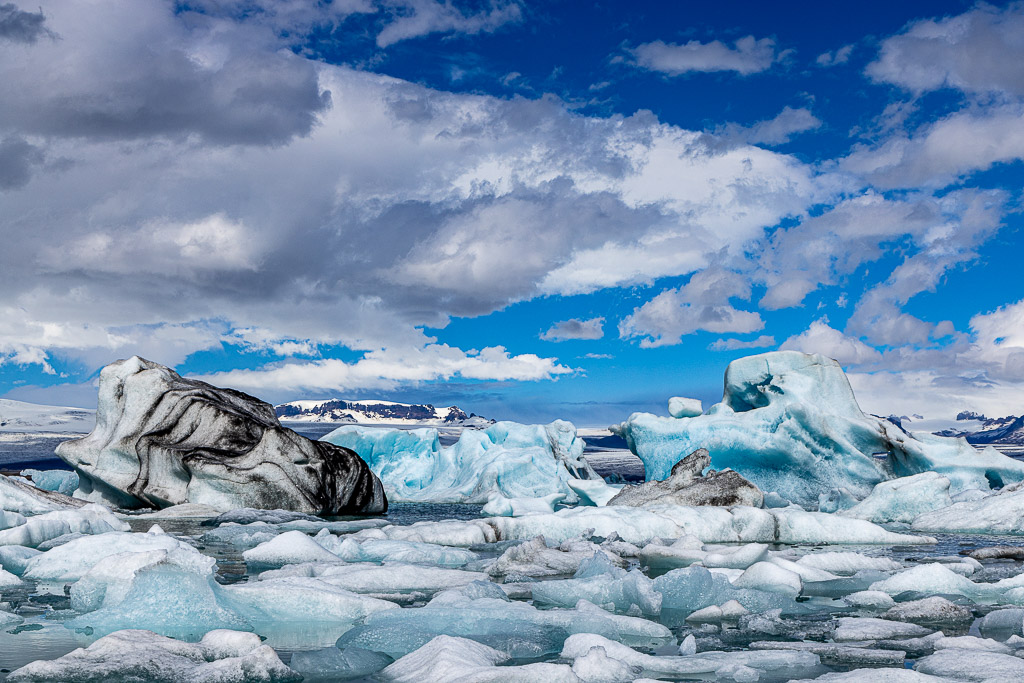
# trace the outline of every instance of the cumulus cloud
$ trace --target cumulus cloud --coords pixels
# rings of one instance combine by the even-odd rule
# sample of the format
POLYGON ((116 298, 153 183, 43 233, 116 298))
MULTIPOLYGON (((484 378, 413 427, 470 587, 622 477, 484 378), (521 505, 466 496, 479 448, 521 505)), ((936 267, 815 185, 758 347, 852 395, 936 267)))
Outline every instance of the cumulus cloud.
POLYGON ((604 322, 603 316, 585 320, 575 318, 555 323, 552 327, 539 336, 543 340, 557 342, 571 340, 592 340, 601 339, 604 334, 603 326, 604 322))
POLYGON ((443 344, 429 344, 416 348, 393 348, 371 351, 354 363, 331 359, 287 363, 254 370, 235 370, 198 377, 211 383, 258 391, 274 390, 307 391, 317 390, 332 391, 371 389, 392 389, 402 384, 451 379, 537 381, 572 373, 573 369, 560 364, 554 358, 543 358, 533 354, 510 355, 503 346, 490 347, 477 351, 466 351, 443 344))
POLYGON ((808 329, 801 333, 785 340, 780 346, 780 350, 796 350, 808 353, 817 353, 834 359, 843 365, 861 365, 881 360, 881 353, 858 339, 849 336, 829 326, 827 319, 820 319, 811 323, 808 329))
POLYGON ((912 22, 904 32, 883 40, 878 58, 866 68, 867 75, 876 81, 893 84, 917 93, 942 88, 955 88, 971 94, 998 92, 1024 97, 1024 44, 1019 37, 1024 34, 1024 4, 1015 2, 1003 7, 981 4, 958 16, 912 22))
POLYGON ((846 45, 834 51, 828 51, 819 55, 816 59, 816 65, 823 67, 829 67, 847 63, 854 49, 854 45, 846 45))
POLYGON ((475 34, 494 31, 504 25, 520 21, 524 15, 521 3, 516 0, 490 0, 479 12, 465 13, 448 0, 440 2, 433 0, 386 0, 383 4, 391 18, 377 36, 377 46, 384 48, 403 40, 435 33, 451 33, 475 34))
POLYGON ((792 108, 786 105, 780 113, 771 119, 759 122, 750 126, 743 126, 733 123, 728 124, 715 130, 717 135, 740 140, 752 144, 780 145, 789 142, 795 135, 822 127, 822 123, 808 108, 792 108))
POLYGON ((748 75, 765 71, 777 60, 776 42, 768 38, 756 39, 752 34, 735 41, 732 47, 718 40, 705 43, 693 40, 683 44, 666 43, 659 40, 639 45, 630 51, 635 64, 639 67, 673 76, 694 72, 709 72, 734 71, 742 75, 748 75))
POLYGON ((717 340, 709 345, 708 349, 712 351, 726 351, 748 349, 764 348, 774 346, 776 342, 774 337, 770 335, 762 335, 752 340, 742 340, 733 338, 717 340))
POLYGON ((765 324, 757 312, 736 309, 728 301, 733 298, 747 299, 750 295, 750 282, 737 273, 714 267, 697 273, 682 287, 666 290, 636 309, 619 323, 620 338, 640 338, 640 346, 646 348, 679 344, 684 336, 701 330, 716 333, 747 333, 761 330, 765 324))

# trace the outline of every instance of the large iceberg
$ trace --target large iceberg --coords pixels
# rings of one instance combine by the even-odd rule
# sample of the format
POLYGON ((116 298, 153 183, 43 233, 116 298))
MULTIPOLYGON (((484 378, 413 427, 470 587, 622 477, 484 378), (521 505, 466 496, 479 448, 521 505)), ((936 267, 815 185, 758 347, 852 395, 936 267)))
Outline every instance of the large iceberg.
POLYGON ((1024 480, 1024 465, 989 448, 979 453, 963 439, 946 438, 920 433, 911 434, 892 422, 862 413, 844 372, 835 360, 793 351, 781 351, 746 357, 732 362, 726 370, 723 400, 698 417, 672 418, 637 412, 611 430, 625 438, 630 449, 645 463, 647 480, 664 479, 683 455, 702 447, 709 450, 715 469, 733 468, 765 491, 773 491, 800 504, 816 504, 821 491, 845 488, 863 498, 881 481, 935 470, 949 480, 952 494, 974 488, 995 488, 1024 480))
POLYGON ((136 357, 107 365, 100 374, 96 427, 88 436, 59 444, 56 454, 75 468, 81 480, 75 497, 126 507, 166 507, 188 502, 205 504, 222 510, 245 507, 282 508, 313 514, 384 513, 388 505, 380 482, 355 452, 323 442, 312 441, 280 425, 272 406, 246 394, 182 377, 167 367, 136 357))
POLYGON ((564 493, 568 502, 577 501, 577 494, 568 484, 575 480, 603 481, 582 457, 584 443, 571 423, 559 420, 546 425, 524 425, 511 422, 499 422, 483 430, 465 430, 453 446, 441 447, 437 429, 400 430, 351 425, 341 426, 320 440, 353 450, 364 459, 383 482, 389 499, 395 501, 418 501, 484 503, 495 493, 510 499, 543 497, 555 493, 564 493))

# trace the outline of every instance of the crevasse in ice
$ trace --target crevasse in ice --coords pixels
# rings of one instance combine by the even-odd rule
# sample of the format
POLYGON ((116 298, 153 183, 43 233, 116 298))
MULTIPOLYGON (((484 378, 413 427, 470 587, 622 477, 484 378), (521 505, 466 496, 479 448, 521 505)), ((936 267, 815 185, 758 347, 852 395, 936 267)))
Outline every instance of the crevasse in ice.
POLYGON ((766 491, 773 491, 800 504, 816 504, 821 491, 844 488, 863 498, 881 481, 933 470, 949 479, 951 494, 972 488, 990 489, 1024 480, 1024 465, 989 448, 980 454, 964 440, 907 432, 892 422, 862 413, 847 378, 837 362, 822 356, 791 351, 780 351, 742 358, 731 363, 726 370, 723 400, 700 416, 672 418, 637 412, 611 429, 625 438, 631 450, 644 461, 647 479, 664 479, 678 459, 700 447, 709 449, 714 469, 733 468, 766 491))

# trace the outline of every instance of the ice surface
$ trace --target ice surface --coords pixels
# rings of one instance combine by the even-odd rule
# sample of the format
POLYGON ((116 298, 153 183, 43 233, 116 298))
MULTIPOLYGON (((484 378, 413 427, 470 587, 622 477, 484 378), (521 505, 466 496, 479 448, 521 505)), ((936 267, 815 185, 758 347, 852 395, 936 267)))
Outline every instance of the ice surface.
POLYGON ((950 480, 935 472, 925 472, 918 474, 880 482, 866 498, 851 508, 839 512, 840 515, 864 519, 877 523, 899 522, 911 523, 918 515, 951 505, 952 501, 949 496, 950 480))
POLYGON ((362 626, 358 626, 341 637, 338 643, 339 647, 356 646, 400 657, 420 647, 439 635, 464 637, 487 645, 516 658, 537 657, 557 653, 568 636, 577 633, 595 633, 615 638, 629 645, 641 647, 655 647, 676 642, 667 627, 644 619, 610 614, 582 600, 575 609, 559 609, 539 610, 526 603, 505 601, 495 598, 466 598, 459 602, 446 601, 441 605, 429 604, 422 608, 393 610, 370 615, 362 626))
POLYGON ((0 566, 14 574, 21 576, 26 569, 28 562, 34 557, 42 553, 41 551, 23 546, 0 546, 0 566))
POLYGON ((154 530, 148 533, 116 532, 80 538, 32 557, 26 562, 24 576, 32 580, 69 582, 78 580, 103 559, 121 553, 143 552, 157 550, 192 549, 187 544, 168 535, 154 530))
POLYGON ((819 669, 819 657, 809 652, 742 651, 738 652, 705 652, 688 656, 656 656, 640 653, 630 647, 597 634, 585 633, 570 636, 565 642, 560 655, 567 660, 584 656, 596 647, 603 648, 609 657, 641 668, 641 675, 676 678, 714 674, 726 667, 739 665, 754 669, 774 678, 784 678, 811 674, 819 669))
POLYGON ((8 511, 4 510, 0 510, 0 530, 9 529, 23 524, 27 521, 25 516, 17 512, 8 511))
POLYGON ((708 553, 703 548, 698 539, 695 547, 689 540, 695 538, 685 536, 670 545, 665 545, 661 542, 652 542, 646 545, 639 551, 638 558, 641 564, 652 569, 665 570, 687 567, 695 563, 702 562, 708 553))
POLYGON ((701 416, 689 418, 659 417, 638 412, 613 429, 644 462, 648 479, 664 479, 681 454, 704 447, 709 449, 715 469, 732 468, 764 490, 770 490, 803 505, 817 503, 820 491, 844 487, 862 498, 880 481, 934 470, 950 479, 952 492, 1014 483, 1024 479, 1024 465, 989 448, 980 454, 964 440, 908 433, 893 423, 862 413, 840 364, 826 357, 782 350, 732 361, 726 371, 724 399, 701 416))
POLYGON ((887 640, 906 638, 918 638, 933 634, 934 630, 915 624, 868 617, 841 617, 833 637, 836 642, 887 640))
POLYGON ((933 654, 918 660, 914 667, 917 672, 964 681, 1014 681, 1024 680, 1024 659, 1009 655, 972 649, 961 649, 950 648, 938 650, 933 654))
POLYGON ((18 576, 6 570, 0 565, 0 589, 6 589, 21 586, 22 582, 18 576))
POLYGON ((377 529, 368 529, 352 534, 351 538, 360 541, 371 539, 408 541, 460 547, 467 547, 489 543, 493 543, 498 540, 495 528, 492 524, 484 520, 475 519, 466 521, 454 520, 425 521, 407 525, 390 525, 377 529))
POLYGON ((1013 485, 979 500, 961 502, 939 509, 921 514, 912 523, 912 529, 923 531, 955 533, 1008 534, 1024 534, 1024 486, 1013 485))
POLYGON ((251 549, 244 551, 242 555, 247 565, 258 569, 277 568, 290 564, 295 564, 313 562, 339 562, 343 561, 319 544, 307 535, 299 531, 288 531, 251 549))
POLYGON ((637 569, 627 571, 609 565, 606 572, 572 579, 538 582, 531 587, 534 605, 572 608, 581 600, 585 600, 610 611, 626 614, 658 615, 661 610, 662 596, 653 589, 653 581, 637 569))
POLYGON ((736 600, 730 600, 720 605, 714 605, 697 610, 691 614, 686 618, 686 622, 691 623, 720 623, 724 621, 734 621, 750 613, 747 609, 736 600))
POLYGON ((662 613, 675 612, 681 615, 680 622, 698 610, 714 605, 722 605, 734 599, 747 610, 757 612, 782 607, 788 607, 794 604, 790 597, 782 593, 740 588, 733 585, 723 574, 713 574, 704 567, 693 567, 674 570, 654 579, 654 590, 662 595, 662 613))
POLYGON ((511 422, 499 422, 483 430, 464 430, 454 446, 441 447, 436 429, 399 430, 350 425, 343 426, 323 437, 324 441, 349 448, 360 454, 384 483, 388 498, 393 501, 418 501, 486 503, 493 492, 507 498, 539 498, 555 493, 564 493, 571 503, 578 498, 568 484, 571 479, 602 481, 582 457, 584 444, 571 423, 559 420, 546 425, 523 425, 511 422))
POLYGON ((540 663, 517 666, 496 666, 510 659, 508 655, 493 648, 466 638, 439 635, 384 669, 379 676, 380 680, 396 683, 423 683, 427 681, 463 681, 471 683, 579 683, 579 679, 568 665, 540 663))
POLYGON ((970 624, 974 618, 972 611, 966 607, 954 603, 940 596, 932 596, 923 599, 899 603, 892 607, 882 616, 886 619, 908 622, 936 624, 965 623, 970 624))
POLYGON ((30 517, 24 524, 10 529, 0 531, 0 545, 20 545, 30 547, 35 547, 47 541, 69 533, 102 534, 113 531, 127 531, 130 527, 111 513, 106 507, 96 504, 91 504, 76 510, 60 510, 30 517))
MULTIPOLYGON (((487 569, 490 576, 521 577, 533 577, 568 576, 576 573, 582 562, 592 557, 597 553, 604 554, 596 544, 579 538, 569 539, 554 547, 548 547, 544 536, 538 536, 526 542, 509 548, 487 569)), ((618 556, 611 557, 604 555, 620 567, 626 565, 618 556)))
POLYGON ((596 480, 569 479, 565 484, 578 496, 578 505, 603 506, 619 492, 622 487, 607 484, 603 479, 596 480))
POLYGON ((288 666, 303 675, 305 681, 337 681, 364 678, 383 669, 394 661, 390 656, 354 647, 341 650, 333 646, 318 650, 294 652, 288 666))
POLYGON ((852 575, 862 570, 895 571, 904 568, 897 562, 887 557, 874 557, 854 552, 816 552, 804 556, 797 560, 798 564, 826 571, 839 575, 852 575))
POLYGON ((199 542, 204 544, 211 543, 222 543, 239 548, 246 549, 253 548, 278 536, 281 532, 276 526, 262 522, 256 522, 249 524, 242 524, 228 523, 205 533, 199 538, 199 542))
POLYGON ((765 544, 751 543, 737 546, 718 549, 707 553, 701 562, 706 567, 710 568, 714 567, 738 569, 745 569, 756 563, 763 561, 768 558, 768 548, 765 544))
POLYGON ((0 509, 25 515, 38 515, 50 512, 75 508, 84 505, 80 501, 42 490, 0 474, 0 509))
POLYGON ((866 668, 840 673, 829 673, 813 679, 802 679, 790 683, 808 683, 812 680, 816 683, 952 683, 951 679, 934 676, 907 669, 879 668, 866 668))
POLYGON ((858 591, 847 596, 842 600, 853 607, 882 611, 893 607, 895 603, 892 597, 881 591, 867 590, 869 591, 858 591))
POLYGON ((361 541, 348 537, 336 537, 325 530, 314 536, 314 541, 336 556, 347 562, 370 562, 378 564, 392 562, 432 565, 453 568, 462 567, 479 559, 478 555, 472 551, 435 544, 396 540, 369 539, 361 541))
POLYGON ((70 497, 79 486, 79 477, 75 472, 64 470, 47 470, 43 471, 32 469, 20 471, 21 476, 30 479, 33 486, 42 490, 56 492, 70 497))
POLYGON ((542 514, 554 512, 555 504, 565 498, 565 493, 556 493, 536 498, 507 498, 496 492, 492 492, 488 498, 487 504, 483 506, 482 511, 484 515, 514 517, 529 514, 542 514))
POLYGON ((757 562, 743 572, 732 584, 738 588, 744 588, 764 591, 794 597, 800 594, 803 586, 800 576, 796 573, 770 562, 757 562))
POLYGON ((703 413, 702 402, 698 399, 693 399, 681 397, 671 397, 668 402, 668 411, 670 416, 674 418, 689 418, 698 416, 703 413))
POLYGON ((369 614, 397 608, 394 603, 358 594, 335 585, 327 579, 296 577, 285 577, 223 586, 218 593, 222 604, 263 633, 270 629, 278 629, 292 625, 301 625, 307 628, 321 628, 325 625, 350 625, 360 622, 369 614))
POLYGON ((395 562, 380 566, 369 564, 329 564, 317 563, 290 565, 281 569, 264 572, 260 576, 260 582, 287 577, 312 577, 352 592, 391 599, 400 599, 405 595, 414 595, 420 599, 428 598, 445 589, 462 586, 477 581, 485 581, 489 578, 484 573, 406 564, 395 562))
POLYGON ((38 683, 58 681, 65 683, 103 683, 109 681, 145 681, 149 683, 179 683, 186 681, 209 683, 290 683, 300 681, 301 677, 282 663, 273 649, 261 643, 259 637, 253 634, 219 630, 210 632, 199 643, 187 643, 167 638, 145 630, 123 630, 101 638, 86 648, 76 650, 55 660, 33 662, 11 673, 6 680, 12 683, 38 683))

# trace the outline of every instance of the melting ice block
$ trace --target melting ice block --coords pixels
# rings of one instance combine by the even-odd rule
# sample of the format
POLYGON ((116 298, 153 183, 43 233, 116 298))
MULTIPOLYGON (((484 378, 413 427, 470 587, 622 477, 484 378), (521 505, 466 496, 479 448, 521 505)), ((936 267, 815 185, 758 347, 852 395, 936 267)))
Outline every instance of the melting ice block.
POLYGON ((11 673, 7 680, 13 683, 38 683, 58 681, 65 683, 98 683, 102 681, 143 680, 149 683, 179 683, 183 681, 203 681, 207 683, 297 683, 302 677, 284 665, 271 647, 262 644, 259 637, 254 634, 220 630, 209 632, 199 643, 186 643, 143 630, 123 630, 101 638, 86 648, 81 648, 55 660, 33 662, 11 673))
POLYGON ((724 399, 702 415, 688 418, 659 417, 639 412, 611 429, 625 438, 631 450, 643 460, 648 479, 664 479, 681 456, 702 447, 709 449, 715 469, 732 468, 761 488, 804 505, 817 503, 819 492, 845 487, 862 498, 880 481, 933 470, 950 479, 952 492, 1010 484, 1024 479, 1024 464, 988 449, 980 454, 964 440, 908 432, 889 421, 862 413, 840 364, 828 358, 791 351, 781 351, 747 357, 732 362, 726 369, 724 399))
POLYGON ((96 504, 90 504, 78 509, 54 511, 31 517, 23 524, 0 532, 0 545, 20 545, 34 548, 45 542, 67 534, 77 533, 90 534, 102 534, 113 531, 127 531, 130 527, 111 513, 106 507, 96 504))
POLYGON ((426 681, 472 681, 476 683, 541 683, 579 683, 580 679, 575 675, 570 667, 564 664, 538 663, 519 666, 497 666, 509 659, 508 655, 486 645, 465 638, 440 635, 392 664, 380 673, 379 679, 393 683, 422 683, 426 681))
POLYGON ((992 534, 1024 534, 1024 486, 1013 485, 981 499, 954 503, 949 506, 922 513, 912 521, 912 529, 923 531, 954 533, 958 532, 992 534))
POLYGON ((923 473, 881 482, 875 486, 870 495, 851 508, 839 511, 840 515, 864 519, 877 523, 898 522, 911 523, 918 515, 954 504, 949 495, 949 479, 935 472, 923 472, 923 473))
POLYGON ((559 420, 546 425, 524 425, 511 422, 499 422, 483 430, 465 430, 453 446, 441 447, 436 429, 405 430, 346 425, 322 437, 322 441, 349 448, 358 453, 381 479, 390 500, 485 503, 494 492, 506 498, 537 498, 563 492, 569 502, 577 501, 577 495, 568 484, 573 478, 604 483, 582 457, 584 444, 571 423, 559 420))

